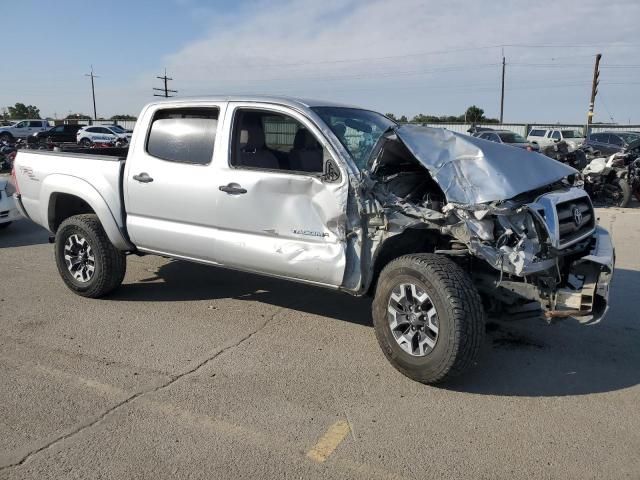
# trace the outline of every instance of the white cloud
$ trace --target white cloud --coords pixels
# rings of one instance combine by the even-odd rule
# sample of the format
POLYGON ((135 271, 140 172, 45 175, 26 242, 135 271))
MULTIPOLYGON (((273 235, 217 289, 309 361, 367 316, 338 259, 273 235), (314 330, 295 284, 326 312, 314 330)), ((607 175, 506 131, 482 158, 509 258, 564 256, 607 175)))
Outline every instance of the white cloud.
MULTIPOLYGON (((496 115, 499 84, 499 65, 501 49, 460 50, 485 45, 512 44, 610 44, 620 42, 638 42, 640 38, 634 19, 640 16, 640 3, 633 0, 603 3, 598 0, 557 1, 532 10, 530 1, 518 0, 497 2, 404 0, 400 1, 303 1, 251 2, 237 14, 215 18, 207 36, 167 56, 165 61, 181 94, 257 92, 262 93, 287 93, 347 101, 402 113, 458 113, 470 103, 479 103, 491 114, 496 115), (451 51, 447 54, 405 56, 426 51, 451 51), (342 60, 372 59, 367 61, 335 62, 342 60)), ((522 120, 530 118, 572 120, 582 118, 588 93, 589 67, 551 68, 513 65, 508 71, 507 111, 522 120), (561 85, 548 90, 536 89, 546 84, 561 85), (565 103, 560 111, 556 103, 563 98, 565 103), (536 96, 542 100, 530 102, 536 96)), ((637 46, 626 48, 507 48, 508 61, 514 63, 574 63, 582 65, 593 63, 588 56, 604 49, 605 63, 638 63, 637 46)), ((629 79, 635 71, 611 72, 610 78, 629 79)), ((606 89, 604 84, 601 89, 614 99, 620 87, 606 89)))

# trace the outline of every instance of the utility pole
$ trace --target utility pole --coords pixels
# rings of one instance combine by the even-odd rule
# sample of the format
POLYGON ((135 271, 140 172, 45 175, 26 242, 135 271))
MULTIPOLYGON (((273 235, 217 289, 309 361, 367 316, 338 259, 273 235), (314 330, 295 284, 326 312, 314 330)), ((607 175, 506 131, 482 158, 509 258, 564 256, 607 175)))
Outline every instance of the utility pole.
POLYGON ((592 123, 594 113, 594 109, 595 99, 598 91, 599 77, 599 64, 602 56, 599 52, 596 56, 592 84, 592 88, 590 101, 585 134, 588 137, 590 134, 590 126, 592 123))
POLYGON ((174 90, 168 89, 168 81, 174 80, 172 78, 168 77, 167 78, 166 68, 165 71, 164 76, 157 76, 156 78, 160 79, 164 81, 164 88, 153 88, 153 90, 163 92, 165 93, 161 94, 155 94, 154 92, 154 96, 156 96, 168 98, 173 96, 174 95, 169 95, 169 93, 177 93, 177 90, 174 90))
POLYGON ((90 74, 85 74, 85 76, 87 76, 91 78, 92 95, 93 99, 94 120, 97 120, 96 102, 95 97, 95 93, 94 78, 99 78, 98 76, 94 74, 93 70, 93 66, 91 64, 91 70, 90 74))
POLYGON ((500 124, 504 123, 503 122, 504 104, 505 79, 506 59, 505 60, 504 51, 503 49, 502 64, 502 73, 501 90, 500 113, 500 124))

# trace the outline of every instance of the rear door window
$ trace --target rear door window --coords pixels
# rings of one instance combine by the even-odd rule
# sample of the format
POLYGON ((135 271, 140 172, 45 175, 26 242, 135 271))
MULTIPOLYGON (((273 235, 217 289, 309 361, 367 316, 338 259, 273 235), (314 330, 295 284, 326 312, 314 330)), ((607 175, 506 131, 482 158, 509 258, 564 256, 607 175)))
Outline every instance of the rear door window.
POLYGON ((212 160, 218 123, 219 110, 215 108, 185 108, 159 110, 154 115, 148 135, 146 147, 149 155, 167 161, 200 165, 208 165, 212 160))

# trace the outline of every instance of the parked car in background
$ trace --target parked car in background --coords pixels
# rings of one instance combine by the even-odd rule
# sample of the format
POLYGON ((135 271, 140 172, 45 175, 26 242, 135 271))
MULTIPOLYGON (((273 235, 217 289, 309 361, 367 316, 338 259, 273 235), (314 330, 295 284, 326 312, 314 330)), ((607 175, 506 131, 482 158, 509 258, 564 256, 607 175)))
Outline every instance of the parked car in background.
POLYGON ((37 132, 30 137, 34 141, 37 143, 50 142, 54 143, 73 142, 77 142, 77 132, 84 127, 81 125, 58 125, 45 131, 37 132))
POLYGON ((474 136, 478 136, 481 132, 489 131, 493 131, 494 129, 493 128, 477 126, 476 125, 472 125, 467 131, 470 135, 474 136))
POLYGON ((9 182, 7 177, 0 178, 0 229, 3 229, 7 227, 15 220, 22 218, 16 207, 14 198, 12 197, 13 191, 13 187, 9 182))
POLYGON ((584 143, 585 139, 584 135, 577 130, 569 129, 555 129, 537 128, 533 127, 528 134, 527 139, 531 144, 536 144, 541 148, 562 141, 566 142, 567 145, 570 150, 574 150, 584 143))
POLYGON ((531 151, 538 151, 540 146, 530 143, 522 136, 514 132, 506 130, 494 130, 492 131, 487 131, 478 133, 473 136, 479 138, 516 147, 525 149, 531 151))
POLYGON ((32 120, 25 120, 17 122, 9 126, 4 127, 0 127, 0 140, 11 142, 20 138, 25 139, 29 136, 35 133, 48 130, 50 126, 47 120, 37 119, 32 120))
POLYGON ((128 142, 131 138, 132 134, 127 132, 117 125, 112 125, 110 126, 87 126, 78 131, 76 135, 77 144, 78 143, 86 147, 90 146, 94 143, 112 143, 119 139, 124 139, 128 142))
POLYGON ((618 131, 614 132, 602 132, 592 133, 584 144, 599 151, 604 155, 610 155, 616 153, 625 153, 632 152, 640 154, 640 132, 623 132, 618 131))
POLYGON ((96 149, 92 153, 19 150, 14 165, 17 207, 22 213, 55 234, 55 257, 62 280, 77 295, 100 298, 119 286, 125 275, 127 254, 156 254, 320 285, 357 296, 373 294, 373 325, 382 350, 393 365, 410 378, 427 383, 442 381, 472 367, 482 346, 485 323, 482 296, 497 309, 501 301, 512 310, 536 301, 549 317, 572 317, 585 323, 598 322, 606 312, 615 254, 609 233, 599 226, 588 193, 566 181, 578 171, 550 158, 443 129, 396 124, 381 114, 360 108, 277 97, 222 97, 162 101, 144 107, 136 127, 134 145, 125 153, 124 149, 96 149))

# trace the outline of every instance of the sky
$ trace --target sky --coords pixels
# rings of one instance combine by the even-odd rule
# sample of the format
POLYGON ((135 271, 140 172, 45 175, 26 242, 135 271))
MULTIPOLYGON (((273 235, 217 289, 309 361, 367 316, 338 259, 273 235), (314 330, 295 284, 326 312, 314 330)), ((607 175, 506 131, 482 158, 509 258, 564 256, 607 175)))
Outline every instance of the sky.
POLYGON ((499 117, 502 54, 506 59, 504 122, 585 122, 588 107, 595 54, 602 53, 599 93, 596 100, 595 122, 640 123, 640 0, 563 0, 536 2, 516 0, 393 0, 127 0, 92 1, 62 0, 14 0, 3 2, 3 43, 5 55, 0 72, 0 107, 21 102, 38 106, 43 116, 62 118, 71 112, 92 114, 91 85, 86 73, 95 69, 97 115, 137 114, 143 105, 154 100, 152 88, 163 86, 156 77, 166 70, 179 97, 213 94, 277 94, 336 101, 400 115, 461 115, 472 103, 484 109, 488 117, 499 117))

